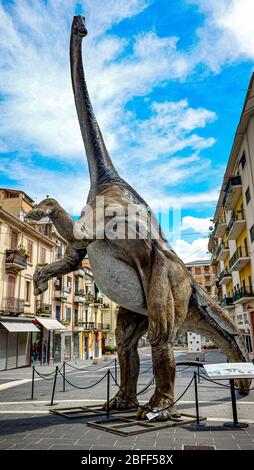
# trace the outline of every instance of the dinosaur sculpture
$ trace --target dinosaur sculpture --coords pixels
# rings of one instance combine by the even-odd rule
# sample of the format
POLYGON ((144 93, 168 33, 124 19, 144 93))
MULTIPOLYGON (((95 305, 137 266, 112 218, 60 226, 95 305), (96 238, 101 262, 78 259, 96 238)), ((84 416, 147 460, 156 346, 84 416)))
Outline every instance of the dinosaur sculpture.
MULTIPOLYGON (((172 404, 174 399, 175 361, 173 351, 174 340, 186 331, 194 331, 212 339, 224 352, 231 362, 244 362, 249 359, 240 333, 233 321, 225 313, 194 280, 161 233, 155 239, 151 236, 153 229, 157 232, 155 219, 147 204, 130 185, 119 176, 109 156, 90 101, 83 70, 81 49, 82 39, 87 33, 84 17, 78 16, 73 18, 70 47, 71 76, 76 107, 89 168, 91 184, 87 202, 94 216, 96 209, 96 202, 99 196, 104 198, 104 218, 110 221, 113 217, 105 213, 110 205, 142 207, 147 213, 151 229, 146 238, 127 239, 107 236, 106 230, 98 239, 93 230, 86 230, 87 212, 85 208, 76 224, 54 199, 46 199, 33 208, 27 216, 36 220, 46 216, 50 217, 59 232, 69 242, 64 258, 37 270, 34 276, 35 296, 47 289, 49 279, 76 270, 87 253, 96 282, 105 294, 120 306, 117 320, 116 337, 120 367, 121 388, 110 403, 110 408, 127 409, 138 403, 136 392, 139 371, 138 340, 147 330, 151 346, 156 388, 148 403, 139 410, 139 417, 144 418, 149 410, 155 409, 159 412, 157 420, 166 420, 177 414, 172 404)), ((237 383, 243 394, 248 394, 250 381, 241 379, 237 383)))

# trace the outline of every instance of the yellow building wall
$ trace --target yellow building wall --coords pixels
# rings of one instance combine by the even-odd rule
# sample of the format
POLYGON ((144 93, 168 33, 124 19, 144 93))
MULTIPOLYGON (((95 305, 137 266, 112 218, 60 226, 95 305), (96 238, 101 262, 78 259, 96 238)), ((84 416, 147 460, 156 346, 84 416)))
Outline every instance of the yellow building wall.
POLYGON ((235 210, 236 212, 241 210, 241 206, 243 205, 243 196, 241 193, 241 196, 239 198, 235 207, 235 210))
POLYGON ((245 282, 245 283, 248 287, 249 283, 249 277, 251 277, 251 265, 249 262, 240 272, 240 281, 242 286, 244 280, 245 282))
POLYGON ((247 232, 246 225, 240 235, 236 241, 237 247, 245 247, 244 241, 245 237, 247 240, 247 232))

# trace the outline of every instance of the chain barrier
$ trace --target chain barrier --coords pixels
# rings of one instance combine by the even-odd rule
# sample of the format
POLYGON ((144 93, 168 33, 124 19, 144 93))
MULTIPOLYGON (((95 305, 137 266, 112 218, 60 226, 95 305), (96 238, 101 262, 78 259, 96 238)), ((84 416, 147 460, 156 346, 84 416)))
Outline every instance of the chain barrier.
POLYGON ((147 372, 152 369, 153 369, 153 365, 151 366, 147 369, 144 371, 140 372, 139 376, 140 375, 141 375, 147 372))
MULTIPOLYGON (((68 366, 76 370, 83 371, 89 370, 90 369, 92 364, 83 368, 82 367, 80 368, 73 365, 65 361, 66 366, 68 366)), ((100 370, 105 368, 116 361, 116 359, 113 359, 111 362, 104 366, 97 368, 91 370, 94 371, 100 370)), ((62 366, 60 370, 62 369, 63 365, 62 366)))
POLYGON ((85 387, 81 387, 73 384, 67 379, 63 375, 59 369, 59 373, 63 378, 63 380, 73 387, 79 389, 84 390, 89 389, 95 386, 101 382, 107 375, 107 373, 95 383, 90 386, 85 387))
POLYGON ((44 380, 49 381, 53 380, 54 379, 55 371, 51 372, 53 373, 47 374, 43 374, 39 373, 36 369, 34 371, 38 376, 44 380), (46 378, 49 376, 51 376, 51 378, 46 378))
POLYGON ((144 394, 150 387, 153 383, 154 381, 154 377, 153 375, 149 382, 144 389, 138 392, 137 395, 138 396, 144 394))

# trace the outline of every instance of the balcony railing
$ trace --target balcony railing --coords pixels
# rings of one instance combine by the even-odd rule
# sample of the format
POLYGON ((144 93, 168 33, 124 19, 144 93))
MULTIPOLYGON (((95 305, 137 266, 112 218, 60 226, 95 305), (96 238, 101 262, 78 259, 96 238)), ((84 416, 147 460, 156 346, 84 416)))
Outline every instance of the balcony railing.
POLYGON ((249 255, 245 247, 241 246, 239 247, 238 247, 231 258, 229 262, 229 266, 231 270, 241 270, 248 261, 249 255), (240 261, 242 258, 244 262, 240 263, 240 261))
POLYGON ((242 286, 241 288, 234 292, 233 297, 233 302, 238 302, 236 301, 242 300, 245 298, 249 298, 254 296, 254 295, 253 291, 252 286, 242 286))
POLYGON ((226 231, 229 239, 233 239, 236 240, 245 226, 245 217, 243 211, 238 211, 234 212, 230 220, 226 231))
POLYGON ((216 221, 213 232, 216 239, 217 238, 221 238, 223 235, 225 231, 226 227, 226 222, 224 217, 221 217, 216 221))
MULTIPOLYGON (((225 194, 223 200, 223 207, 225 207, 226 206, 228 202, 229 196, 235 188, 241 186, 241 176, 235 176, 230 178, 229 179, 225 190, 225 194)), ((231 208, 230 206, 229 208, 231 208)))
POLYGON ((227 243, 223 242, 222 241, 218 248, 216 252, 216 257, 222 256, 222 252, 225 252, 225 255, 229 249, 229 247, 227 243))
POLYGON ((24 254, 18 250, 6 250, 6 255, 5 264, 6 268, 11 268, 17 270, 17 271, 22 270, 27 268, 27 255, 24 254))
POLYGON ((63 289, 56 288, 55 293, 55 298, 63 301, 67 301, 68 297, 68 293, 63 289))
POLYGON ((227 269, 224 269, 220 274, 218 278, 218 282, 222 284, 226 284, 231 281, 232 275, 227 269))
POLYGON ((79 322, 79 326, 83 327, 85 331, 86 330, 94 330, 95 328, 95 323, 93 322, 79 322))
POLYGON ((220 301, 220 306, 223 308, 230 306, 234 305, 233 304, 233 297, 226 297, 221 300, 220 301))
POLYGON ((1 311, 5 314, 14 314, 16 315, 24 313, 24 301, 25 300, 16 298, 9 297, 4 299, 3 298, 3 303, 1 309, 1 311))
POLYGON ((36 314, 41 314, 49 316, 51 316, 52 310, 52 305, 50 304, 45 303, 40 300, 36 300, 36 314))

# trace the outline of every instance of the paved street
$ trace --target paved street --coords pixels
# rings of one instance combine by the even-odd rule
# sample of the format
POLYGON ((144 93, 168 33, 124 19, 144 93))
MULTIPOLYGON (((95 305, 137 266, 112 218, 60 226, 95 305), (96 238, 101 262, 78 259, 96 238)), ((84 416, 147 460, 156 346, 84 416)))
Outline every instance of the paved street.
MULTIPOLYGON (((53 384, 52 376, 46 375, 44 380, 36 374, 34 393, 35 400, 31 401, 31 382, 32 372, 31 368, 2 371, 0 377, 0 449, 106 449, 182 449, 183 445, 211 445, 218 449, 254 449, 254 391, 247 397, 238 397, 237 405, 239 421, 247 422, 249 427, 242 430, 234 430, 223 427, 223 422, 232 420, 232 413, 230 393, 228 389, 201 379, 198 389, 199 393, 200 415, 207 417, 206 425, 198 428, 192 425, 188 424, 137 435, 124 437, 88 427, 86 421, 91 421, 91 417, 87 418, 81 417, 74 419, 69 419, 51 414, 49 410, 53 384)), ((54 403, 54 408, 59 408, 100 404, 106 400, 106 377, 97 385, 86 390, 76 389, 66 383, 66 391, 62 392, 62 378, 58 375, 54 403)), ((103 377, 109 367, 114 377, 115 373, 115 365, 111 362, 115 356, 106 356, 106 360, 102 360, 96 365, 91 362, 78 362, 71 365, 86 370, 76 370, 67 365, 66 370, 66 377, 69 382, 79 387, 87 387, 91 386, 103 377)), ((138 390, 142 391, 151 380, 152 374, 150 348, 140 348, 141 365, 138 390)), ((181 366, 177 368, 176 389, 176 398, 182 394, 193 376, 193 369, 181 366)), ((193 384, 178 403, 178 409, 186 413, 195 414, 194 389, 193 384)), ((206 361, 212 363, 225 361, 224 355, 217 351, 206 352, 206 361)), ((149 389, 140 395, 140 404, 145 403, 151 395, 154 389, 153 383, 149 389)), ((35 367, 40 374, 49 374, 55 367, 35 367)), ((186 356, 185 352, 175 351, 176 361, 184 360, 186 356)), ((117 387, 111 378, 110 391, 111 398, 116 393, 117 387)))

